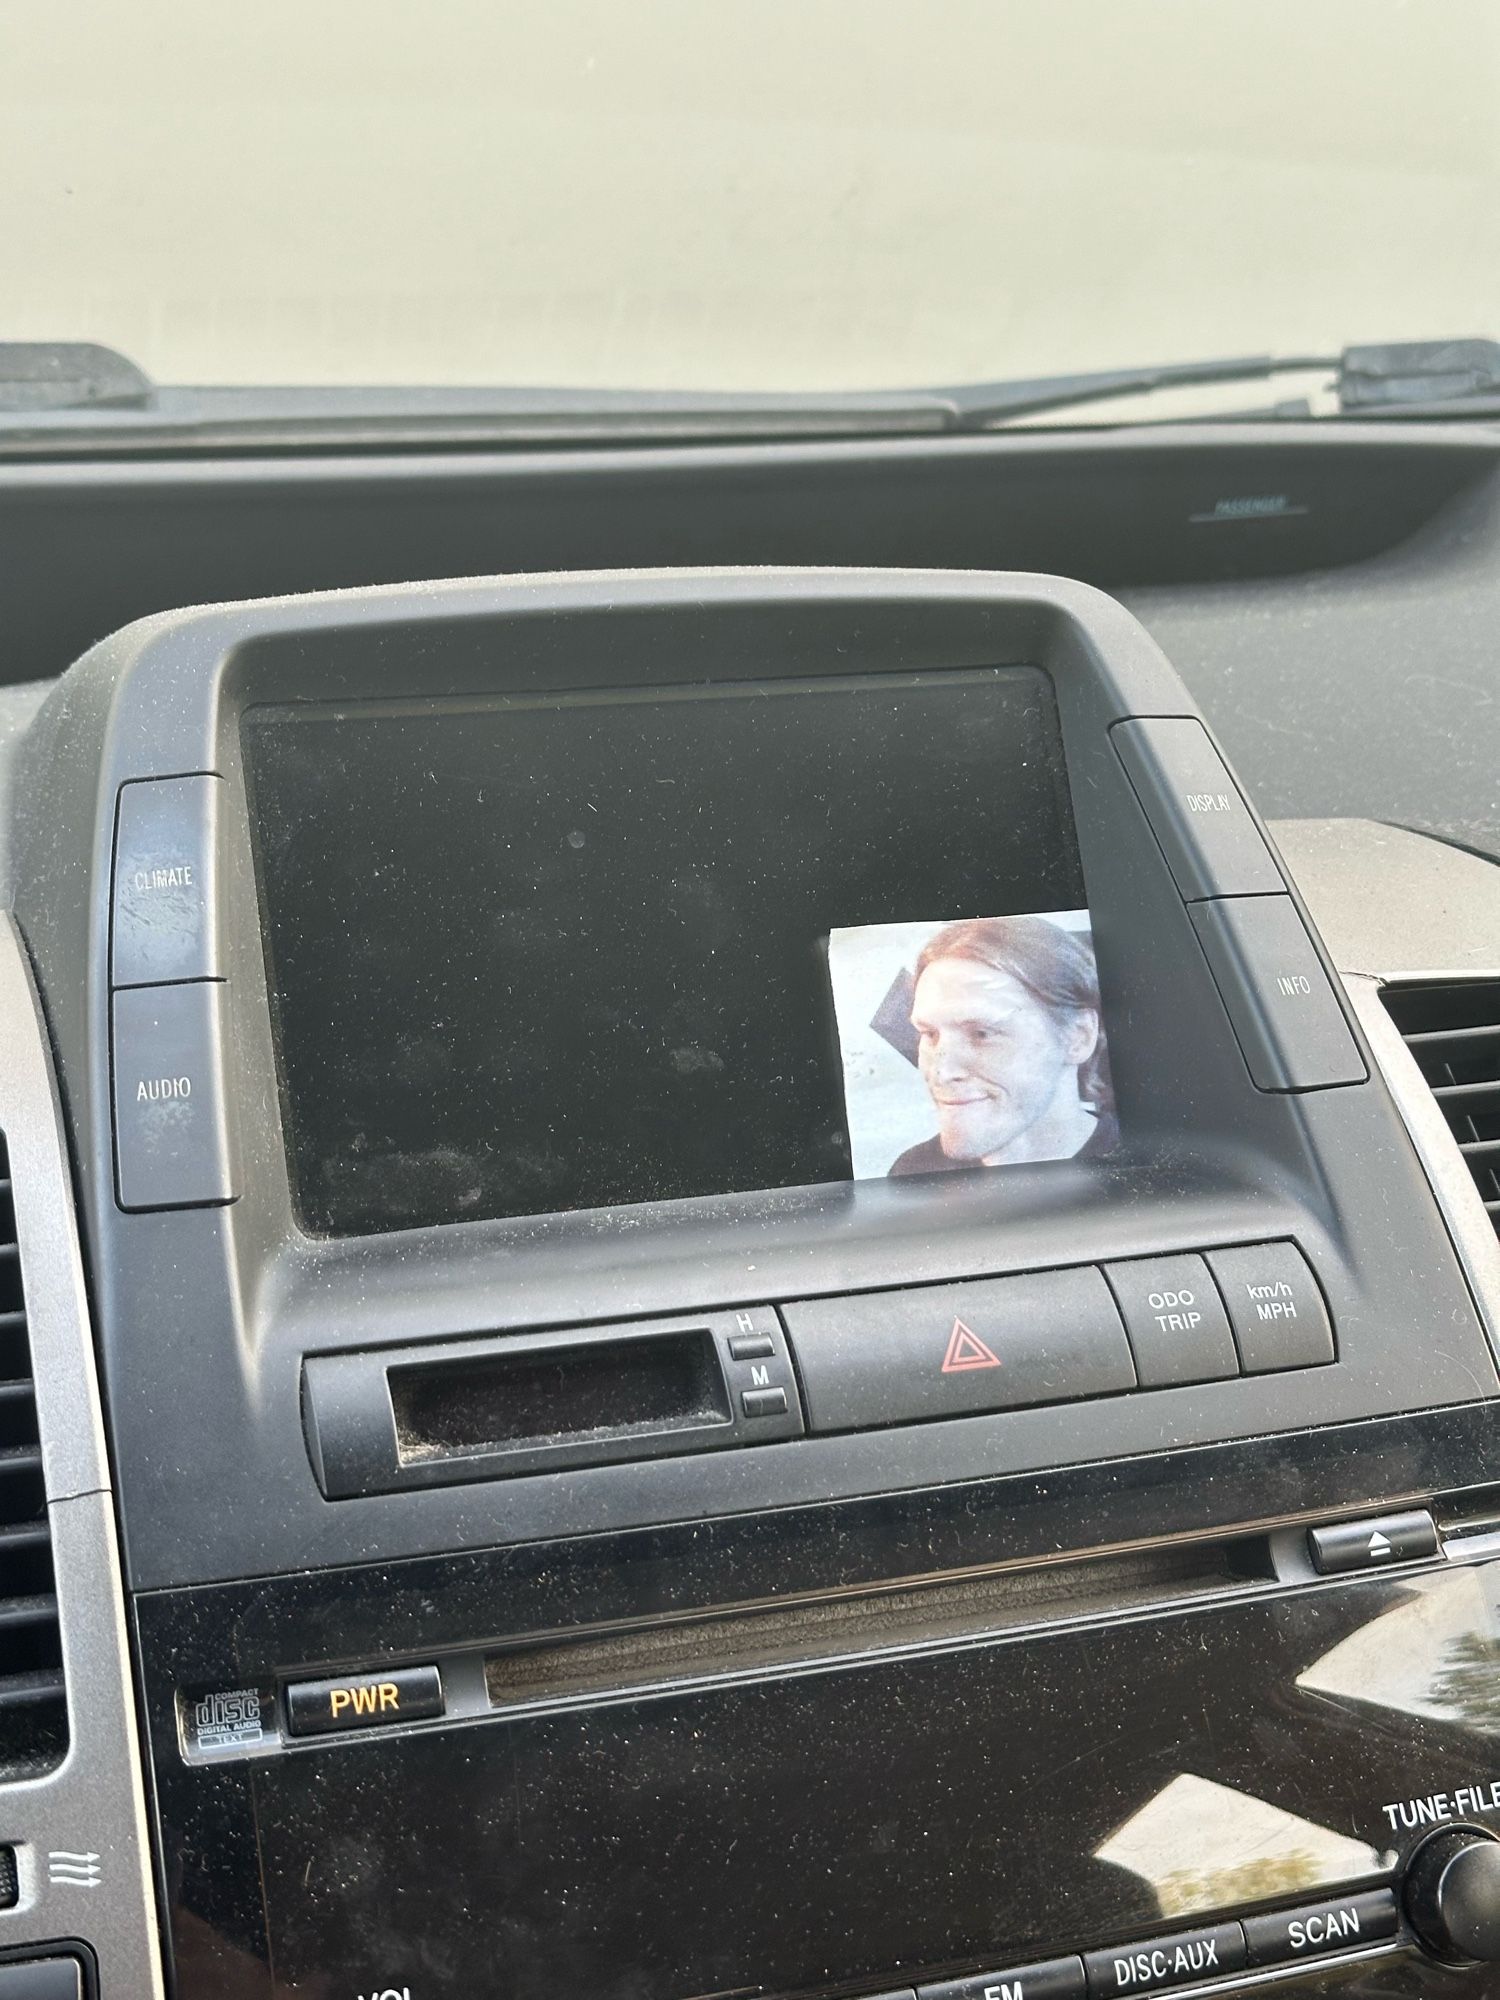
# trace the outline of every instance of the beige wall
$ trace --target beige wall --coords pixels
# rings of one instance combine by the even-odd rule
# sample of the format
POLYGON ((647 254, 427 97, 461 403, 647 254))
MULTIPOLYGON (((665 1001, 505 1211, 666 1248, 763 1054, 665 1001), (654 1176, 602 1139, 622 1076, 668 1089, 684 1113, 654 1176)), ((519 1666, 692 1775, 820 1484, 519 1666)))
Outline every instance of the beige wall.
POLYGON ((894 384, 1357 340, 1500 331, 1500 7, 1491 0, 657 0, 195 0, 0 0, 0 338, 100 338, 168 381, 506 381, 755 386, 894 384))

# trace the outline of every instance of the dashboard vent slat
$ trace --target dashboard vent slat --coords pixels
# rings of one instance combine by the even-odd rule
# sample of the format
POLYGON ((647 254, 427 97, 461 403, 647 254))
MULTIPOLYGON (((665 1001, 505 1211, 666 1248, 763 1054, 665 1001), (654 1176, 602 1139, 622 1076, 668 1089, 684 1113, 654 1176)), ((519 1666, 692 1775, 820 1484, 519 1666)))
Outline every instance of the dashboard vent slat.
POLYGON ((67 1748, 67 1712, 50 1532, 7 1149, 0 1136, 0 1785, 41 1774, 59 1764, 67 1748))
POLYGON ((1429 1086, 1458 1145, 1490 1219, 1500 1234, 1500 981, 1479 979, 1389 986, 1381 991, 1384 1004, 1429 1086))

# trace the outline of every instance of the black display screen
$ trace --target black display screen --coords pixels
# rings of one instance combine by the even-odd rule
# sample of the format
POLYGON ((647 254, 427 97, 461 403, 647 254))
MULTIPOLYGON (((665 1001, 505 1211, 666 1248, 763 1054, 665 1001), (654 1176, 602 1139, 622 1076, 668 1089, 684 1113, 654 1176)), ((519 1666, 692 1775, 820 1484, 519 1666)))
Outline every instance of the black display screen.
POLYGON ((935 1048, 947 1020, 917 1023, 908 933, 926 926, 963 938, 1000 916, 1058 912, 1087 947, 1085 900, 1052 690, 1039 670, 1012 668, 627 692, 251 709, 243 724, 281 1075, 299 1214, 311 1231, 342 1234, 788 1186, 1107 1149, 1110 1111, 1099 1089, 1070 1091, 1062 1119, 1018 1139, 980 1123, 971 1100, 941 1101, 917 1039, 935 1048), (877 1055, 858 1055, 834 996, 841 963, 877 1055), (891 982, 870 949, 892 928, 891 982))

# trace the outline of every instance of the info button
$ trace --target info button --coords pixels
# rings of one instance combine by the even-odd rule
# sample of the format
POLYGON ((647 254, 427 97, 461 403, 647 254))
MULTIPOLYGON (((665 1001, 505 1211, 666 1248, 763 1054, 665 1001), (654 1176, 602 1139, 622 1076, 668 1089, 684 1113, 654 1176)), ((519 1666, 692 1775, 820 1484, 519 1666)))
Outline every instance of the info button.
POLYGON ((1037 1404, 1058 1403, 1134 1389, 1136 1374, 1120 1316, 1101 1274, 1091 1267, 794 1303, 781 1308, 802 1381, 811 1431, 838 1431, 968 1415, 1037 1404))

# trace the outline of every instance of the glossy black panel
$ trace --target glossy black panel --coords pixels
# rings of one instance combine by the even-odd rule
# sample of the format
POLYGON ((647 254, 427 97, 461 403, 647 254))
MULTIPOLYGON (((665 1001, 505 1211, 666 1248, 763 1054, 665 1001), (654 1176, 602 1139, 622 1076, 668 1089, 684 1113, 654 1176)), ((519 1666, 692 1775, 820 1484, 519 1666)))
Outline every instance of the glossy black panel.
MULTIPOLYGON (((425 2000, 542 2000, 571 1991, 599 2000, 679 2000, 706 1993, 870 1989, 1183 1930, 1209 1914, 1312 1900, 1336 1886, 1387 1879, 1421 1834, 1447 1817, 1496 1820, 1500 1719, 1492 1688, 1500 1562, 1251 1595, 1196 1609, 1082 1625, 627 1702, 271 1754, 253 1767, 259 1868, 275 1984, 240 1914, 236 1981, 216 1987, 184 1969, 181 2000, 221 1991, 341 1995, 406 1984, 425 2000)), ((220 1816, 244 1826, 245 1794, 223 1791, 228 1772, 170 1778, 171 1798, 218 1795, 220 1816)), ((182 1877, 175 1918, 184 1946, 225 1923, 182 1877)), ((1403 1991, 1386 1968, 1363 1991, 1403 1991)))

